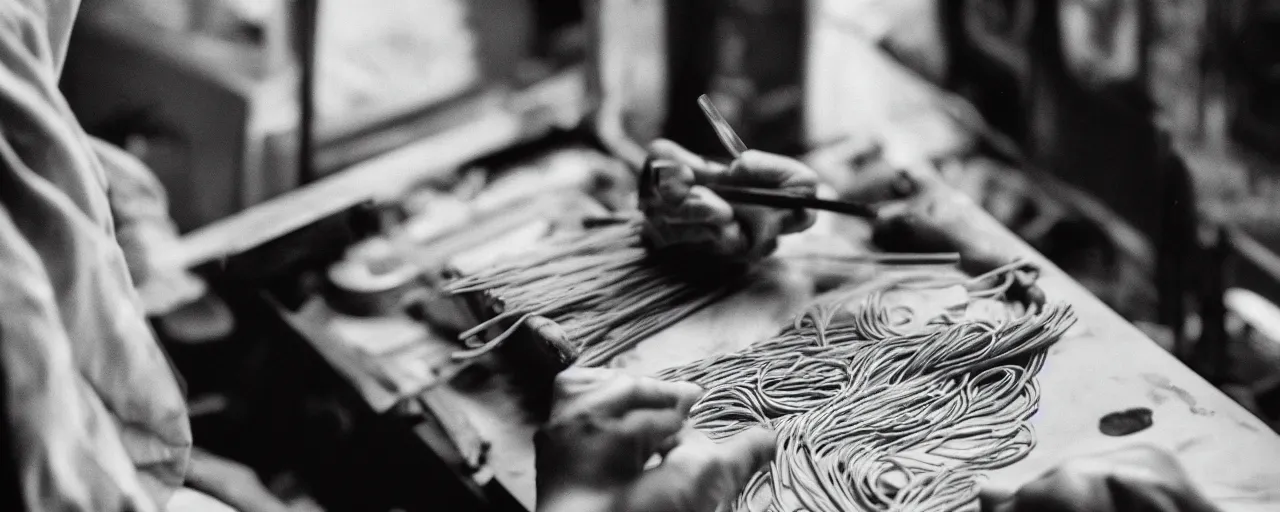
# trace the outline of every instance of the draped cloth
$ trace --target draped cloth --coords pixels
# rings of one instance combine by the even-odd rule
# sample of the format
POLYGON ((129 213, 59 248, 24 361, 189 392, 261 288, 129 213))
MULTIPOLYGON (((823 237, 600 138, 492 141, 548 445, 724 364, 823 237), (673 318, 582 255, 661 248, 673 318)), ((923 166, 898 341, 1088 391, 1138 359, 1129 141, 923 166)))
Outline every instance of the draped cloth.
POLYGON ((27 510, 159 511, 182 482, 192 442, 184 400, 174 374, 148 327, 120 247, 116 240, 101 145, 93 144, 77 123, 56 86, 79 0, 7 0, 0 3, 0 372, 3 376, 4 449, 14 467, 20 504, 27 510))

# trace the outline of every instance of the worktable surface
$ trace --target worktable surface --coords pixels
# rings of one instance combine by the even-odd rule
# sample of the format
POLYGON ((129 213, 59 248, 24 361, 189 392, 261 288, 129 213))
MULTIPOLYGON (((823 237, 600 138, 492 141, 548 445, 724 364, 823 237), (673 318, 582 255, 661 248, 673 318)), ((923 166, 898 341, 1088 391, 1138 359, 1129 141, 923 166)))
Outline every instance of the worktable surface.
MULTIPOLYGON (((1007 468, 990 472, 987 486, 1011 491, 1069 457, 1140 443, 1152 444, 1174 453, 1204 492, 1225 510, 1280 510, 1280 437, 1259 420, 1182 364, 985 213, 977 210, 974 215, 983 238, 1042 266, 1040 284, 1050 301, 1071 303, 1080 321, 1050 352, 1044 368, 1038 375, 1042 393, 1039 411, 1031 419, 1039 443, 1027 458, 1007 468), (1098 431, 1101 416, 1136 407, 1147 407, 1153 411, 1153 427, 1125 437, 1109 437, 1098 431)), ((634 351, 619 356, 614 365, 632 373, 647 374, 713 354, 735 350, 772 334, 811 300, 812 280, 782 257, 757 283, 642 342, 634 351)), ((482 389, 446 389, 444 395, 456 410, 463 413, 478 434, 493 444, 488 463, 495 477, 522 503, 532 510, 535 498, 532 435, 536 427, 513 398, 513 386, 499 375, 492 378, 482 389)), ((818 235, 802 235, 783 244, 782 253, 803 246, 818 251, 835 239, 818 235)), ((835 223, 820 220, 818 231, 835 223)), ((979 206, 961 199, 971 209, 979 206)))
MULTIPOLYGON (((1042 270, 1039 283, 1050 301, 1070 303, 1080 321, 1052 349, 1038 378, 1041 388, 1040 409, 1031 421, 1039 440, 1036 449, 1015 465, 988 473, 988 486, 1011 491, 1068 458, 1143 442, 1161 447, 1178 457, 1195 483, 1224 510, 1280 510, 1280 438, 1262 422, 1198 376, 969 201, 961 199, 962 207, 972 209, 974 226, 985 242, 1038 263, 1042 270), (1125 437, 1109 437, 1098 431, 1101 416, 1138 406, 1153 410, 1153 427, 1125 437)), ((880 136, 889 158, 912 160, 930 148, 965 145, 963 133, 931 100, 936 91, 877 52, 874 45, 836 41, 843 36, 826 29, 826 54, 839 63, 815 62, 814 68, 847 71, 849 80, 828 77, 845 105, 828 110, 880 136)), ((615 361, 617 366, 636 374, 648 374, 713 354, 732 351, 773 334, 812 300, 813 280, 784 258, 770 267, 754 285, 707 308, 647 340, 615 361)), ((531 511, 535 502, 533 434, 536 426, 517 402, 518 389, 499 372, 481 384, 470 383, 465 390, 450 385, 434 388, 434 399, 466 418, 467 437, 478 435, 492 444, 485 475, 491 475, 531 511)), ((825 215, 811 233, 784 238, 781 251, 849 251, 865 233, 845 232, 825 215)))
MULTIPOLYGON (((971 202, 957 196, 983 242, 1041 265, 1040 284, 1049 301, 1072 304, 1079 321, 1052 349, 1038 378, 1041 388, 1040 409, 1031 419, 1039 443, 1026 459, 1006 468, 990 472, 987 487, 1011 491, 1070 457, 1142 443, 1158 446, 1174 454, 1208 497, 1226 511, 1280 511, 1280 438, 1264 423, 1209 384, 971 202), (1128 436, 1112 438, 1099 432, 1099 421, 1105 414, 1143 406, 1153 410, 1153 427, 1128 436)), ((964 129, 951 120, 936 100, 939 91, 883 55, 875 46, 837 30, 819 27, 823 34, 811 68, 850 76, 829 76, 817 81, 838 90, 839 109, 827 102, 829 116, 839 116, 881 140, 888 159, 904 165, 925 160, 932 151, 953 151, 966 144, 964 129)), ((706 309, 641 343, 634 351, 618 356, 615 364, 633 373, 648 374, 717 353, 732 351, 769 336, 810 302, 813 281, 784 260, 753 286, 706 309)), ((493 444, 488 463, 496 478, 531 511, 535 502, 533 435, 535 428, 512 398, 513 386, 498 376, 484 389, 459 392, 448 387, 441 389, 457 411, 462 411, 478 434, 493 444)), ((824 213, 812 233, 783 238, 781 251, 845 251, 858 247, 858 228, 844 229, 824 213)))

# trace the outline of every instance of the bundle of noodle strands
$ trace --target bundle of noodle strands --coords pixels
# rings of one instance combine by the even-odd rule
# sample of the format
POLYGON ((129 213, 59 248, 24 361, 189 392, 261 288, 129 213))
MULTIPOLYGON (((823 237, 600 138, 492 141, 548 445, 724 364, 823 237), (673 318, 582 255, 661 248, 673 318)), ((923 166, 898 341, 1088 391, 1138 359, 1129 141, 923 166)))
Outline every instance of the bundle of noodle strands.
POLYGON ((779 448, 771 467, 754 476, 735 504, 735 510, 797 511, 924 511, 975 510, 983 471, 1006 466, 1024 458, 1036 443, 1029 419, 1038 407, 1039 391, 1035 376, 1045 361, 1046 351, 1075 321, 1070 308, 1064 305, 1024 306, 1004 300, 1017 272, 1035 272, 1028 264, 1015 263, 974 279, 952 272, 891 272, 822 298, 778 334, 736 352, 714 356, 660 372, 660 378, 695 382, 708 391, 690 414, 693 426, 716 440, 759 425, 775 431, 779 448), (922 308, 924 297, 951 297, 922 308))
POLYGON ((458 359, 478 357, 493 350, 506 341, 522 326, 536 319, 547 319, 554 323, 563 340, 574 346, 577 356, 574 365, 599 367, 654 333, 692 314, 735 289, 736 284, 711 282, 696 283, 673 275, 650 257, 641 240, 641 219, 631 220, 552 236, 529 250, 510 255, 495 264, 466 275, 450 283, 446 291, 455 295, 479 294, 490 317, 458 337, 472 347, 454 355, 458 359), (484 339, 496 326, 506 328, 484 339))

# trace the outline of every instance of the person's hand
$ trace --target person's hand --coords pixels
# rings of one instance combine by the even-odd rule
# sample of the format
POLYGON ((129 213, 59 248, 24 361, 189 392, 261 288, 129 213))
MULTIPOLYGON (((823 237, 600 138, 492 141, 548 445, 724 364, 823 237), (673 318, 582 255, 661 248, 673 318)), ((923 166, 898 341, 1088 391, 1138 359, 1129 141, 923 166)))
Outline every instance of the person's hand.
POLYGON ((1149 446, 1135 446, 1112 452, 1078 458, 1069 461, 1022 487, 1010 497, 984 494, 982 510, 990 512, 1214 512, 1218 510, 1193 486, 1175 458, 1165 452, 1149 446))
MULTIPOLYGON (((876 209, 877 215, 872 224, 872 242, 881 249, 893 252, 956 252, 961 256, 960 269, 971 275, 981 275, 1018 260, 1017 255, 1011 252, 982 228, 981 209, 967 198, 946 185, 933 169, 880 166, 861 174, 840 191, 842 199, 862 203, 876 209)), ((1010 299, 1029 305, 1044 305, 1044 292, 1035 284, 1039 273, 1029 266, 1014 273, 1015 281, 1008 293, 1010 299)))
POLYGON ((801 209, 790 210, 748 205, 731 205, 709 189, 707 185, 765 188, 796 195, 812 197, 816 195, 818 180, 815 172, 799 161, 779 155, 750 150, 727 166, 707 160, 670 141, 659 139, 650 146, 650 155, 656 162, 653 182, 640 191, 641 207, 646 217, 646 238, 657 250, 678 247, 722 259, 748 261, 765 257, 776 249, 778 236, 803 231, 814 223, 813 211, 801 209))
POLYGON ((775 443, 773 435, 763 429, 750 430, 719 444, 684 426, 690 408, 703 392, 696 385, 633 377, 614 370, 571 368, 557 375, 550 420, 535 436, 538 512, 617 512, 710 512, 736 497, 751 476, 772 461, 775 443), (646 465, 655 455, 662 458, 657 465, 646 470, 646 465))

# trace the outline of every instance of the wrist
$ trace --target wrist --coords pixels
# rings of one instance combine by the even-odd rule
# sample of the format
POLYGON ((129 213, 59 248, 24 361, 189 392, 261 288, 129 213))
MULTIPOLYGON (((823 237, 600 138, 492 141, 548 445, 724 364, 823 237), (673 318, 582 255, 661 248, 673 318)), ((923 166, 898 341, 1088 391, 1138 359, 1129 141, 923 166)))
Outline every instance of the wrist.
POLYGON ((614 495, 602 491, 586 490, 571 490, 551 493, 547 496, 538 496, 536 512, 611 512, 614 499, 614 495))

